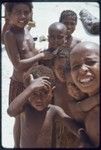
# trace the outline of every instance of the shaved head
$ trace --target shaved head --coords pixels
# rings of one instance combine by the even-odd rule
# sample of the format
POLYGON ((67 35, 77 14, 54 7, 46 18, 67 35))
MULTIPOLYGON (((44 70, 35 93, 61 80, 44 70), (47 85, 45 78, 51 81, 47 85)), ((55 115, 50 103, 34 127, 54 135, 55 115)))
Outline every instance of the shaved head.
POLYGON ((93 42, 85 41, 86 42, 81 42, 75 46, 72 50, 70 54, 72 55, 73 54, 79 52, 84 52, 82 51, 88 50, 95 53, 99 55, 99 45, 98 44, 93 42))

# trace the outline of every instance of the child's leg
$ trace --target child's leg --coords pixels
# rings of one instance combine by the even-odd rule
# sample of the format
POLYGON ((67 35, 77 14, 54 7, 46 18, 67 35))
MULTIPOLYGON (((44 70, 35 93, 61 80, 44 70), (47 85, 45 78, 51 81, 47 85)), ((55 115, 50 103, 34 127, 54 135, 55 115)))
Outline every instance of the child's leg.
MULTIPOLYGON (((24 89, 23 83, 15 81, 12 79, 11 80, 10 84, 9 97, 9 104, 13 101, 15 97, 21 93, 24 89)), ((14 128, 13 129, 14 143, 15 148, 20 148, 20 128, 21 130, 20 123, 20 115, 18 115, 15 119, 14 128)))
POLYGON ((15 119, 14 127, 13 130, 14 144, 14 148, 20 148, 20 128, 21 130, 20 125, 20 115, 18 115, 15 119))

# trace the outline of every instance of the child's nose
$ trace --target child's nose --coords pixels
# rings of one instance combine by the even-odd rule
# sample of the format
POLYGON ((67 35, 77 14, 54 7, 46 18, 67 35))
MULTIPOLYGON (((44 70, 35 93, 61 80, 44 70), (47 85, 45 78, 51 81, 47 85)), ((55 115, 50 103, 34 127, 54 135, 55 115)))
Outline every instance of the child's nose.
POLYGON ((39 96, 36 101, 39 102, 41 102, 41 96, 39 96))
POLYGON ((82 72, 82 74, 88 71, 89 69, 86 64, 83 64, 80 69, 81 70, 79 70, 81 74, 82 72))

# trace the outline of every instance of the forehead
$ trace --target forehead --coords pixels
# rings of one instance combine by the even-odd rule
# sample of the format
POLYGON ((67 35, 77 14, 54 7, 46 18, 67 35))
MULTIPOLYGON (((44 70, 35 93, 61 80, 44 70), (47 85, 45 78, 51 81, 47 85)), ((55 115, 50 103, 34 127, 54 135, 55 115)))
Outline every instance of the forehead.
POLYGON ((66 28, 61 27, 59 28, 50 28, 48 33, 50 34, 48 35, 53 35, 62 34, 66 34, 66 28))
POLYGON ((72 15, 65 15, 62 20, 70 22, 68 21, 72 21, 76 22, 76 17, 72 15))
POLYGON ((15 11, 24 10, 22 11, 26 10, 30 11, 30 9, 28 5, 24 4, 16 4, 18 5, 14 5, 13 10, 14 11, 15 11))
POLYGON ((77 18, 73 15, 66 15, 62 18, 66 19, 67 18, 75 20, 77 18))
POLYGON ((91 48, 87 47, 89 48, 85 47, 78 47, 74 49, 70 54, 71 61, 72 59, 76 59, 75 60, 79 57, 79 58, 78 62, 81 58, 88 58, 86 57, 91 58, 99 57, 99 49, 95 48, 91 48))

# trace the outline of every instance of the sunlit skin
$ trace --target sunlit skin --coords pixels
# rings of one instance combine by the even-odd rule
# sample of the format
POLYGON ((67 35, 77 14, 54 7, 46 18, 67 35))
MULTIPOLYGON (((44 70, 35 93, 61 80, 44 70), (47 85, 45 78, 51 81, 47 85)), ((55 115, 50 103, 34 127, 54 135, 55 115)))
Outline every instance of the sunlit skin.
MULTIPOLYGON (((100 82, 99 73, 100 73, 99 66, 99 45, 95 44, 97 43, 87 42, 83 42, 79 44, 78 44, 72 51, 70 55, 71 69, 71 71, 72 77, 76 85, 78 86, 81 91, 86 93, 91 97, 91 96, 95 96, 97 93, 98 97, 96 99, 95 97, 95 102, 99 101, 99 80, 100 82)), ((88 134, 94 145, 94 146, 98 146, 99 144, 99 103, 96 105, 88 112, 86 117, 84 121, 85 123, 86 130, 88 134)), ((91 106, 93 102, 94 103, 91 98, 91 100, 91 106)))
POLYGON ((86 96, 86 94, 79 89, 74 83, 72 77, 71 78, 71 73, 67 73, 70 74, 70 78, 72 79, 67 80, 69 79, 66 80, 66 85, 68 94, 72 96, 76 101, 83 100, 86 96), (70 82, 70 80, 71 80, 71 81, 70 82))
MULTIPOLYGON (((66 28, 64 24, 57 22, 59 23, 54 23, 51 25, 50 26, 48 30, 48 36, 49 48, 55 48, 53 49, 61 48, 63 45, 64 47, 64 45, 66 41, 66 28)), ((61 59, 61 58, 59 59, 58 56, 54 59, 54 64, 53 69, 55 73, 55 74, 57 77, 58 78, 61 80, 60 76, 59 75, 59 74, 63 75, 63 69, 62 69, 65 63, 65 59, 61 59), (58 58, 59 60, 59 64, 58 62, 58 58)))
POLYGON ((64 24, 57 22, 55 23, 53 23, 53 24, 49 26, 48 32, 48 36, 49 48, 54 48, 55 49, 63 45, 66 39, 66 28, 64 24))
MULTIPOLYGON (((54 91, 54 101, 55 105, 57 105, 63 108, 63 109, 68 115, 72 115, 71 114, 68 104, 68 100, 72 98, 68 95, 68 94, 66 90, 66 87, 64 83, 64 68, 66 61, 66 60, 63 55, 63 57, 59 56, 61 55, 56 55, 56 57, 54 59, 54 66, 53 64, 52 68, 55 74, 56 78, 56 87, 54 91)), ((60 24, 61 26, 61 28, 57 26, 52 26, 50 25, 52 28, 49 27, 48 32, 48 38, 49 44, 49 48, 51 48, 51 47, 55 49, 60 48, 60 50, 62 46, 63 49, 63 46, 66 41, 66 35, 67 31, 66 27, 60 24), (60 44, 61 42, 61 45, 60 44)), ((68 129, 67 129, 65 133, 66 136, 66 132, 67 132, 69 136, 73 137, 75 140, 73 144, 72 141, 70 138, 68 139, 68 136, 67 138, 63 138, 63 140, 57 139, 57 143, 62 142, 62 144, 60 144, 60 147, 65 145, 63 144, 66 143, 65 146, 66 147, 74 147, 79 145, 78 139, 70 133, 68 129), (69 140, 69 142, 67 142, 68 140, 69 140), (69 143, 69 146, 68 144, 69 143)), ((55 131, 58 135, 61 129, 59 129, 55 131)), ((60 134, 64 136, 64 133, 62 133, 60 134)), ((62 127, 63 129, 63 126, 62 127)))
POLYGON ((64 68, 66 63, 69 63, 69 53, 72 48, 79 42, 80 42, 80 40, 76 38, 72 37, 72 33, 74 32, 76 28, 77 22, 76 18, 72 15, 71 14, 69 15, 65 15, 62 19, 62 13, 61 16, 61 21, 59 21, 65 25, 67 29, 66 32, 66 37, 65 42, 64 46, 65 44, 64 48, 61 49, 65 49, 63 50, 67 52, 67 58, 66 55, 61 57, 59 54, 55 60, 54 65, 56 69, 55 70, 56 75, 59 80, 64 83, 65 82, 64 75, 64 68))
POLYGON ((45 109, 49 103, 51 103, 52 94, 52 90, 50 87, 50 90, 43 89, 39 91, 34 91, 31 95, 29 99, 29 100, 31 104, 36 110, 41 111, 45 109))
POLYGON ((14 24, 12 25, 16 26, 20 28, 24 28, 27 23, 28 23, 31 13, 31 12, 28 6, 24 5, 25 4, 20 4, 19 6, 19 4, 15 6, 14 7, 12 11, 12 13, 10 17, 10 24, 14 24))
POLYGON ((95 45, 97 47, 93 47, 93 44, 88 44, 87 46, 87 44, 84 46, 85 45, 81 46, 83 45, 78 45, 78 47, 74 48, 74 49, 71 53, 70 62, 71 60, 71 71, 73 79, 76 85, 84 92, 90 95, 93 95, 97 93, 99 89, 99 52, 97 51, 99 48, 99 47, 95 45))
POLYGON ((76 19, 71 16, 65 16, 63 20, 62 19, 62 23, 66 25, 67 29, 67 36, 71 35, 75 30, 77 23, 75 20, 76 19))

